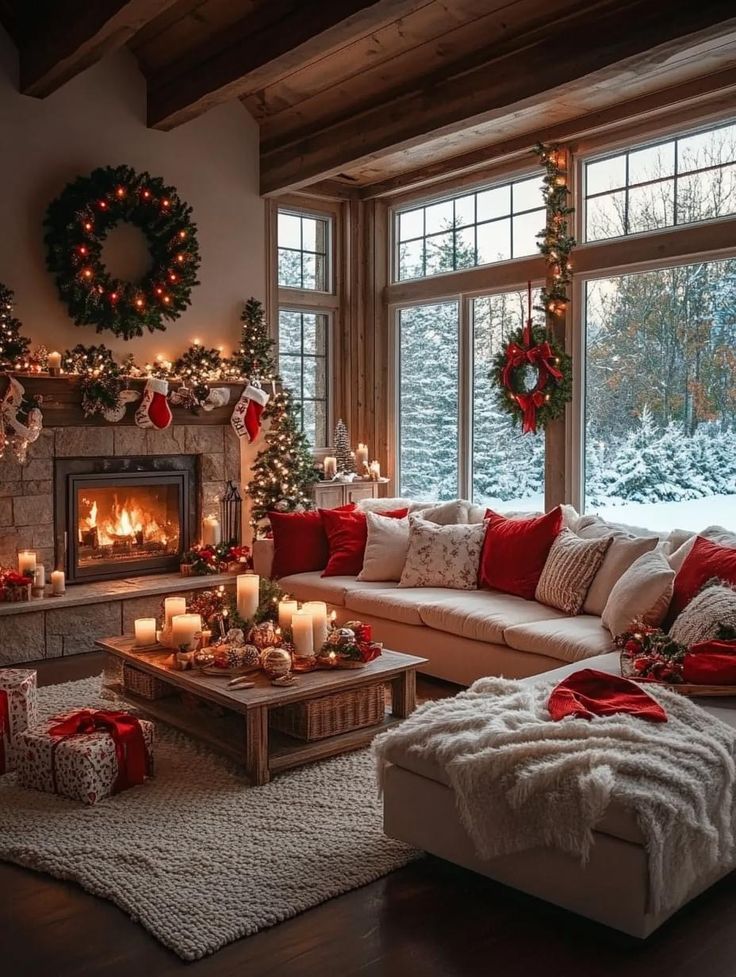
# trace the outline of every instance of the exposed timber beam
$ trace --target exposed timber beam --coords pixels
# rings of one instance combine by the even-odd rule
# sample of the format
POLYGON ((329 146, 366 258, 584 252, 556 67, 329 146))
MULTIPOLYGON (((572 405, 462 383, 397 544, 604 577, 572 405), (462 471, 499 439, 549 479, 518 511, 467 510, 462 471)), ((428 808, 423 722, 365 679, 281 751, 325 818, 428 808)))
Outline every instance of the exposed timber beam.
POLYGON ((325 125, 323 129, 291 137, 287 134, 275 143, 261 147, 261 193, 270 194, 328 178, 359 162, 383 157, 434 138, 501 117, 534 103, 546 94, 572 92, 589 80, 610 78, 613 86, 623 70, 661 63, 696 43, 703 44, 736 28, 733 0, 710 0, 695 6, 687 0, 674 0, 663 17, 658 6, 642 0, 600 9, 589 7, 555 23, 485 50, 471 65, 457 65, 423 82, 421 87, 325 125))
POLYGON ((201 114, 219 103, 248 94, 342 43, 369 32, 386 22, 396 19, 417 6, 417 0, 322 0, 318 3, 307 3, 302 0, 271 0, 251 14, 210 40, 204 47, 196 48, 149 79, 148 122, 154 128, 168 130, 201 114))

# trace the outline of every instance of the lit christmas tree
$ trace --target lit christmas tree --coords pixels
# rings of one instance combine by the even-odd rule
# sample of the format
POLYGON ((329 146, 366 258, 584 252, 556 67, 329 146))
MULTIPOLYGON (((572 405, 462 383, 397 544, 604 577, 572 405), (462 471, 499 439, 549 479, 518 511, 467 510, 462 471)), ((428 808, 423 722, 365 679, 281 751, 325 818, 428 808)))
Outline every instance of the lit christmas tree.
POLYGON ((333 440, 333 448, 337 466, 338 473, 350 473, 354 471, 354 460, 352 454, 349 433, 345 424, 342 419, 339 419, 335 428, 333 440))
MULTIPOLYGON (((252 468, 252 477, 246 489, 252 500, 251 523, 256 532, 264 527, 268 512, 274 510, 284 512, 312 508, 311 487, 316 478, 312 453, 308 441, 301 428, 300 406, 294 403, 291 392, 283 388, 272 396, 262 413, 266 445, 258 454, 252 468)), ((275 385, 280 384, 273 352, 274 343, 270 336, 261 303, 251 297, 246 304, 241 318, 243 323, 240 347, 233 355, 230 361, 234 374, 244 379, 275 385)))
POLYGON ((29 339, 20 335, 22 324, 13 314, 14 304, 14 293, 0 282, 0 369, 17 369, 26 367, 30 343, 29 339))

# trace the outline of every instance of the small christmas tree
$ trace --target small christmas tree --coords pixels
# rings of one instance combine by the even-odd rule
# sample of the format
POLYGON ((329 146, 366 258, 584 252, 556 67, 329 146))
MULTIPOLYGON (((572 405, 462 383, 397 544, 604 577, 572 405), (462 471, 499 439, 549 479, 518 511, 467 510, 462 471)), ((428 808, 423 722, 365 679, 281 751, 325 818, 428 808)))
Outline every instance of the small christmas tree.
POLYGON ((349 433, 345 424, 342 419, 339 419, 335 428, 333 443, 334 455, 336 459, 337 473, 350 473, 354 471, 354 460, 352 454, 349 433))
MULTIPOLYGON (((257 533, 264 525, 268 512, 273 510, 285 512, 312 507, 311 487, 316 478, 312 453, 308 441, 301 428, 301 409, 294 401, 290 391, 282 389, 273 395, 266 406, 262 416, 265 433, 266 447, 259 452, 252 467, 252 476, 247 488, 251 501, 251 525, 257 533)), ((246 303, 241 318, 243 324, 240 346, 230 360, 232 375, 251 381, 269 382, 275 386, 280 383, 273 351, 274 343, 270 336, 262 304, 252 297, 246 303)))
POLYGON ((233 352, 229 365, 231 375, 250 381, 257 380, 263 383, 276 381, 278 377, 276 364, 273 352, 274 343, 269 334, 262 303, 252 297, 246 303, 241 315, 242 329, 239 349, 233 352))
POLYGON ((13 315, 14 303, 14 292, 0 282, 0 369, 15 369, 25 366, 31 340, 19 334, 23 324, 13 315))

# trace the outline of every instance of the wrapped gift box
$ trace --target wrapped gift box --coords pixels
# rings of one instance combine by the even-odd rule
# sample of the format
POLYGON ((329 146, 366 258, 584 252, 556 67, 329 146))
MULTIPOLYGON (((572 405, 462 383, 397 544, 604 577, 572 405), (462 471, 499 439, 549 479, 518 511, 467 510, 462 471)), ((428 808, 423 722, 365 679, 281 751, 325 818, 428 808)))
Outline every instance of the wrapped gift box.
POLYGON ((29 727, 37 723, 38 700, 36 671, 28 669, 10 668, 0 670, 0 774, 13 770, 15 766, 16 741, 18 736, 29 727))
MULTIPOLYGON (((109 732, 97 732, 81 733, 66 737, 54 736, 48 731, 76 712, 61 714, 22 733, 17 740, 16 764, 18 786, 56 793, 92 805, 116 792, 119 770, 115 740, 109 732)), ((146 774, 151 777, 153 770, 154 724, 140 718, 146 755, 146 774)))

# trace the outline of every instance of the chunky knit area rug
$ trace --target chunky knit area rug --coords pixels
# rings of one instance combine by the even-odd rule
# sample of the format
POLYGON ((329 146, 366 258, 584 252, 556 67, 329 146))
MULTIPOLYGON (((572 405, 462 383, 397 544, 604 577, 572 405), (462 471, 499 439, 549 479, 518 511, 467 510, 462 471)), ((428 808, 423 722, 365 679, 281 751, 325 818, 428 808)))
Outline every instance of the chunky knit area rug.
MULTIPOLYGON (((367 749, 279 775, 267 786, 251 789, 233 764, 158 722, 155 759, 156 778, 90 807, 50 794, 17 788, 13 773, 0 778, 0 858, 77 883, 90 892, 113 901, 183 959, 193 960, 378 878, 410 862, 418 853, 383 835, 373 761, 367 749)), ((100 678, 95 678, 39 689, 41 718, 82 706, 110 708, 110 702, 100 698, 100 678)))

